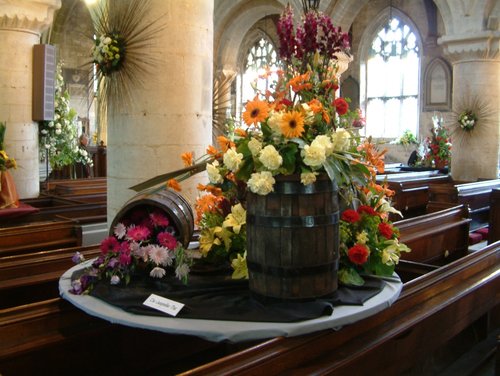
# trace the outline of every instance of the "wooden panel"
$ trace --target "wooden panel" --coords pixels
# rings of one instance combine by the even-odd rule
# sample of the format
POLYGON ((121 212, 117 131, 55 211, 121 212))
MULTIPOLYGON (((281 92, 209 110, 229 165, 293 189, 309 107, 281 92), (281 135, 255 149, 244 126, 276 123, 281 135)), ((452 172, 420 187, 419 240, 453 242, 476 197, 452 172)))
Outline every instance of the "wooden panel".
POLYGON ((492 191, 490 198, 490 204, 489 223, 488 240, 488 244, 491 244, 496 241, 500 240, 500 187, 492 191))

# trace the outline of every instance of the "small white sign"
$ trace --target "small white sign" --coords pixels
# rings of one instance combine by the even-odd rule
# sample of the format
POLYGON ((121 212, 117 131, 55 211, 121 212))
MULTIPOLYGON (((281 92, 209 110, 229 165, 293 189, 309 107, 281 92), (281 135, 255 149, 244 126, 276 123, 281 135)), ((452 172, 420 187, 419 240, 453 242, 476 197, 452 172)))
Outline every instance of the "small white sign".
POLYGON ((145 305, 152 308, 166 313, 175 317, 180 311, 184 306, 184 304, 179 302, 174 301, 154 294, 152 294, 142 303, 145 305))

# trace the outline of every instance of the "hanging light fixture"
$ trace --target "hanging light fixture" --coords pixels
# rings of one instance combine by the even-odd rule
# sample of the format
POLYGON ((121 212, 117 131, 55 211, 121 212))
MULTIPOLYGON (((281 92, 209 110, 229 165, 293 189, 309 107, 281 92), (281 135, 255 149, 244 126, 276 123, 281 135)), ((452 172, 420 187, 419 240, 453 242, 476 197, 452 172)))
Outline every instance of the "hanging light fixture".
POLYGON ((320 0, 302 0, 302 2, 304 13, 305 14, 311 10, 316 11, 318 11, 320 0))

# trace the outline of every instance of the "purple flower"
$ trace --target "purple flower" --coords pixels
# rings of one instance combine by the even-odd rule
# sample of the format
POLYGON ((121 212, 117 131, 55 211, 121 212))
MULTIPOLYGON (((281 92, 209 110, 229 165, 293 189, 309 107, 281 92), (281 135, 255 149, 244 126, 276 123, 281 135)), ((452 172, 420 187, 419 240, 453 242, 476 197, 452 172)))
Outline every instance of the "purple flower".
POLYGON ((120 283, 120 277, 117 275, 113 275, 110 280, 110 284, 112 285, 116 285, 120 283))
POLYGON ((83 255, 79 252, 77 251, 72 257, 72 261, 76 264, 77 264, 84 261, 85 259, 83 255))
POLYGON ((108 268, 112 269, 116 267, 117 266, 119 262, 117 258, 115 257, 113 258, 111 258, 108 263, 108 268))

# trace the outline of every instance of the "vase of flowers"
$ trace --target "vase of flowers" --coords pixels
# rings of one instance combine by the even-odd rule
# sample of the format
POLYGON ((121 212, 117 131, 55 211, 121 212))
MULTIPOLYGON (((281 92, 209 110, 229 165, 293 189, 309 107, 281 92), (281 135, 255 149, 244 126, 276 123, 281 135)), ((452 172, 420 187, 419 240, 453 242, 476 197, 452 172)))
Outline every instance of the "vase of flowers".
POLYGON ((431 136, 426 137, 425 142, 425 151, 423 159, 424 163, 430 166, 433 166, 441 169, 449 165, 451 158, 451 147, 452 149, 451 138, 448 129, 443 124, 442 118, 437 116, 433 116, 433 126, 431 129, 431 136))

